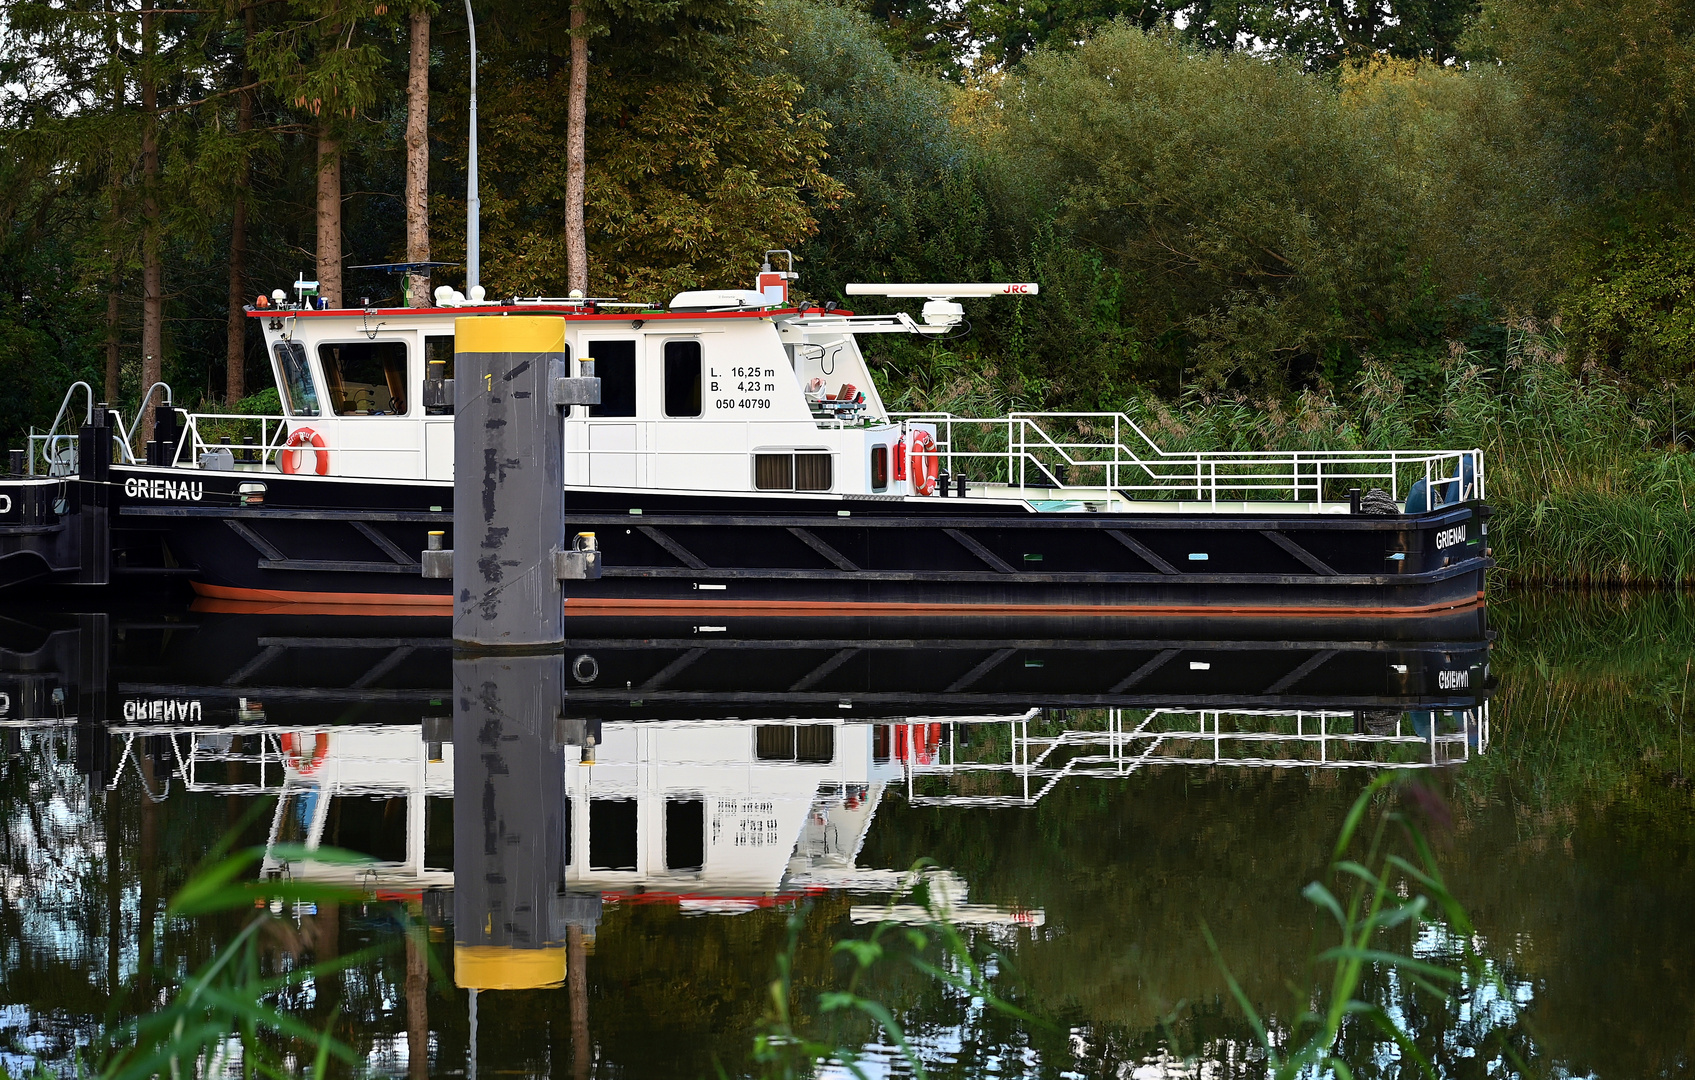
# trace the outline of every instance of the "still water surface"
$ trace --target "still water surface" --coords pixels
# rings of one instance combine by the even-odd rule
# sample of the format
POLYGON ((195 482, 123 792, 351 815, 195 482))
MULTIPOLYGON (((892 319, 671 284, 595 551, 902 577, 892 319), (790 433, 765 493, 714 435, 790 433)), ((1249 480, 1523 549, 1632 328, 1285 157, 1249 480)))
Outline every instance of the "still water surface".
MULTIPOLYGON (((1392 643, 1346 626, 1298 642, 1173 626, 1130 642, 1095 627, 829 628, 608 627, 554 658, 453 661, 440 620, 217 612, 10 613, 0 623, 0 810, 6 818, 0 884, 0 1060, 14 1075, 42 1062, 61 1068, 112 1012, 133 1011, 138 974, 162 983, 207 961, 241 920, 165 918, 165 900, 231 829, 270 851, 261 872, 272 879, 342 881, 361 895, 339 904, 274 905, 278 966, 385 946, 382 956, 293 992, 284 1004, 318 1027, 332 1021, 375 1075, 704 1076, 744 1073, 792 927, 796 997, 804 1008, 844 975, 833 945, 885 920, 923 922, 911 883, 992 959, 997 991, 1047 1022, 1029 1025, 903 968, 878 974, 862 989, 890 1007, 937 1076, 1255 1076, 1263 1070, 1202 926, 1246 992, 1277 1023, 1323 937, 1301 888, 1323 874, 1342 816, 1374 772, 1397 767, 1430 789, 1424 817, 1453 891, 1468 907, 1495 982, 1470 984, 1439 1008, 1380 971, 1370 984, 1447 1076, 1506 1075, 1500 1048, 1509 1044, 1541 1075, 1676 1076, 1695 1068, 1695 808, 1685 756, 1685 702, 1695 645, 1695 608, 1678 596, 1519 596, 1494 605, 1492 649, 1476 624, 1397 629, 1392 643), (369 857, 355 865, 276 857, 283 844, 341 846, 369 857), (433 967, 402 939, 405 920, 426 923, 433 967)), ((834 1034, 895 1075, 909 1070, 874 1028, 845 1025, 834 1034)), ((1392 1049, 1359 1035, 1348 1045, 1363 1075, 1407 1076, 1392 1049)), ((1430 925, 1404 946, 1439 961, 1456 943, 1430 925)))

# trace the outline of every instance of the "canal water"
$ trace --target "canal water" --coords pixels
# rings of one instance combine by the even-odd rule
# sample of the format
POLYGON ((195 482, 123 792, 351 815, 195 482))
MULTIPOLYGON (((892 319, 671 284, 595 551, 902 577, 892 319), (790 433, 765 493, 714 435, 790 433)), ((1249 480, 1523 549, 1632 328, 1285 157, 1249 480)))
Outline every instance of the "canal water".
MULTIPOLYGON (((103 1036, 166 1002, 255 921, 257 976, 306 973, 266 1003, 348 1045, 357 1064, 328 1063, 332 1075, 698 1077, 768 1074, 800 1053, 780 1037, 775 1000, 792 1002, 791 1031, 856 1055, 869 1075, 1000 1076, 1263 1076, 1264 1057, 1231 980, 1277 1033, 1328 992, 1328 969, 1313 960, 1336 936, 1302 889, 1323 880, 1348 808, 1377 775, 1399 777, 1367 810, 1415 822, 1473 927, 1465 938, 1450 920, 1386 933, 1383 946, 1435 963, 1452 963, 1469 940, 1479 960, 1446 1002, 1423 996, 1400 970, 1369 968, 1363 986, 1445 1076, 1540 1075, 1640 1078, 1695 1070, 1695 732, 1687 731, 1695 604, 1674 594, 1516 594, 1492 605, 1487 637, 1445 624, 1433 642, 1239 640, 1178 626, 1129 644, 1097 628, 858 628, 619 627, 577 639, 561 658, 454 661, 440 621, 412 616, 213 610, 0 613, 0 1063, 12 1077, 95 1062, 103 1036), (192 917, 167 906, 220 849, 254 851, 235 882, 254 886, 245 907, 192 917), (820 1009, 820 994, 851 989, 866 1008, 820 1009), (888 945, 857 979, 853 941, 888 945)), ((1354 1024, 1340 1045, 1359 1077, 1416 1075, 1392 1041, 1354 1024)), ((271 1035, 276 1053, 308 1072, 312 1046, 271 1035)), ((240 1073, 236 1053, 181 1070, 240 1073)))

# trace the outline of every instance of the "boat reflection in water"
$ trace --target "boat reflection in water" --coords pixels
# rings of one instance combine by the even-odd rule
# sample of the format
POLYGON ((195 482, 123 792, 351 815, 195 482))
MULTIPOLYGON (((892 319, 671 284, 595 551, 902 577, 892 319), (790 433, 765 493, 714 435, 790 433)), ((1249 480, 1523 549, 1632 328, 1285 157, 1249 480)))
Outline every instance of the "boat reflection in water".
MULTIPOLYGON (((572 984, 572 1026, 587 1032, 585 964, 607 905, 667 904, 692 915, 752 913, 823 892, 854 894, 853 921, 948 919, 1003 936, 1045 925, 1042 909, 971 902, 971 882, 946 867, 922 870, 928 907, 910 903, 915 871, 860 863, 878 808, 896 797, 914 805, 1031 807, 1062 784, 1121 779, 1152 767, 1426 769, 1465 761, 1488 750, 1488 638, 1477 612, 1468 623, 1321 626, 1322 638, 1242 625, 1231 638, 1197 636, 1193 627, 1139 625, 1135 639, 1097 622, 872 626, 748 621, 745 625, 575 623, 571 645, 558 655, 466 658, 450 652, 443 619, 204 611, 166 620, 116 615, 9 625, 0 658, 0 720, 11 727, 75 725, 79 770, 109 791, 133 768, 154 800, 179 792, 275 797, 264 875, 347 883, 378 897, 419 903, 435 938, 452 942, 453 981, 474 992, 572 984), (298 847, 353 849, 371 860, 358 864, 293 856, 298 847)), ((422 1010, 408 1020, 422 1048, 422 1010)))

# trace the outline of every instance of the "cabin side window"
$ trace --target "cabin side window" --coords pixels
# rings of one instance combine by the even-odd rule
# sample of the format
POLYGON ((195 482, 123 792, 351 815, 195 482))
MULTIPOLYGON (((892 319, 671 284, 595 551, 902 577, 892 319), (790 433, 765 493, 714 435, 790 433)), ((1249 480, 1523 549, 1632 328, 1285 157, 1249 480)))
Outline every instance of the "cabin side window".
POLYGON ((450 379, 454 377, 455 336, 451 335, 429 335, 424 338, 425 348, 425 379, 450 379))
POLYGON ((831 763, 835 757, 835 728, 830 725, 757 725, 755 729, 755 760, 823 764, 831 763))
POLYGON ((338 416, 404 416, 408 410, 408 347, 405 341, 386 340, 345 343, 327 343, 319 346, 319 359, 326 378, 331 407, 338 416))
POLYGON ((870 465, 871 487, 873 491, 882 491, 887 488, 889 476, 888 463, 888 447, 884 445, 877 445, 871 448, 870 465))
POLYGON ((277 379, 286 412, 291 416, 316 416, 320 414, 318 398, 304 347, 298 342, 286 341, 275 344, 277 379))
POLYGON ((832 455, 827 452, 766 451, 754 454, 754 471, 755 489, 760 490, 829 491, 833 483, 832 455))
POLYGON ((601 381, 601 404, 589 407, 590 417, 633 417, 637 415, 636 371, 636 342, 632 340, 604 340, 585 343, 585 359, 595 360, 595 374, 601 381))
POLYGON ((427 335, 424 339, 425 372, 423 402, 426 412, 435 415, 450 414, 453 410, 453 403, 445 384, 454 377, 454 347, 455 339, 453 335, 427 335))
POLYGON ((667 417, 697 417, 702 415, 702 348, 700 342, 680 340, 665 342, 663 357, 664 379, 664 412, 667 417))

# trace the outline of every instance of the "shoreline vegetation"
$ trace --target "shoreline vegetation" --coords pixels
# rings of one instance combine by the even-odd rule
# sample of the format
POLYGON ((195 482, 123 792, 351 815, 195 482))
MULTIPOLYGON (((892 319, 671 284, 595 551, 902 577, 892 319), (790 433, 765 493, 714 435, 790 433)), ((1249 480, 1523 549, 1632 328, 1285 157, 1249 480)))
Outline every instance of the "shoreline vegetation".
MULTIPOLYGON (((1695 583, 1695 457, 1681 447, 1687 438, 1672 400, 1633 404, 1624 387, 1592 370, 1573 372, 1560 330, 1526 322, 1509 327, 1499 361, 1455 342, 1422 388, 1414 386, 1386 362, 1368 361, 1353 384, 1339 392, 1325 383, 1287 399, 1253 399, 1244 393, 1191 391, 1174 401, 1150 392, 1125 402, 1120 409, 1166 451, 1469 449, 1484 450, 1492 550, 1498 564, 1491 584, 1509 587, 1682 587, 1695 583)), ((935 358, 936 381, 928 388, 908 386, 893 407, 981 416, 1028 406, 996 395, 995 374, 954 353, 935 358)))
MULTIPOLYGON (((1513 585, 1680 586, 1695 584, 1695 525, 1688 496, 1695 445, 1695 129, 1688 120, 1695 0, 1596 6, 1581 0, 1385 0, 1393 17, 1357 19, 1331 6, 1165 0, 1132 6, 1057 5, 1036 18, 1009 0, 693 0, 543 5, 480 0, 482 280, 491 295, 555 294, 579 270, 563 238, 585 220, 589 294, 662 303, 678 290, 747 285, 763 249, 794 249, 804 299, 845 302, 847 282, 1036 280, 1040 296, 968 304, 969 334, 945 341, 868 341, 889 402, 975 415, 1025 411, 1129 411, 1166 447, 1484 448, 1500 582, 1513 585), (568 88, 587 78, 586 120, 572 121, 568 88), (561 149, 585 144, 586 178, 572 173, 561 149)), ((191 407, 254 410, 271 368, 241 303, 318 268, 347 302, 397 303, 399 278, 359 266, 406 258, 407 116, 428 102, 429 252, 447 264, 464 262, 467 30, 457 9, 407 12, 367 0, 230 8, 125 6, 93 13, 67 0, 5 0, 12 90, 0 97, 0 175, 0 440, 10 447, 50 419, 72 379, 131 409, 155 372, 191 407)), ((451 265, 430 284, 461 284, 451 265)))

